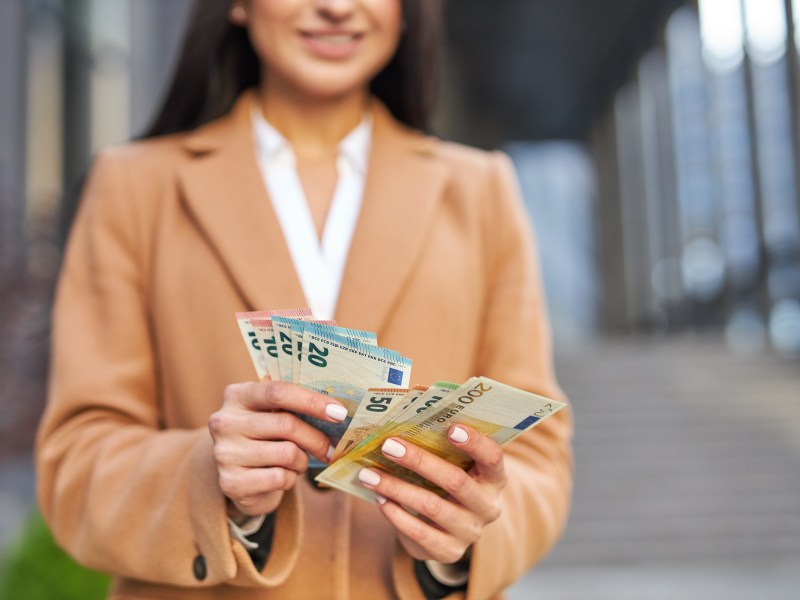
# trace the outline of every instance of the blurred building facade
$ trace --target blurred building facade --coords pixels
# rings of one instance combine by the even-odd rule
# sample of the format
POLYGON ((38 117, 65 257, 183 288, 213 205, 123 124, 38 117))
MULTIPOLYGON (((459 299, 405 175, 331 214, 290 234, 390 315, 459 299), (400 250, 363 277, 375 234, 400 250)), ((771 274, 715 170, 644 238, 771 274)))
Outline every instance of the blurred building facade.
POLYGON ((50 302, 65 236, 76 206, 80 187, 94 152, 106 144, 124 142, 142 131, 159 99, 164 82, 169 75, 190 2, 186 0, 3 0, 0 4, 0 333, 0 457, 28 454, 44 400, 47 371, 50 302))
MULTIPOLYGON (((448 138, 507 150, 517 165, 521 187, 535 224, 557 339, 578 340, 601 334, 672 333, 708 329, 723 331, 732 346, 745 352, 771 347, 787 353, 800 353, 800 224, 798 196, 798 63, 795 22, 798 0, 611 0, 603 5, 585 0, 503 0, 495 3, 461 0, 447 5, 449 41, 437 130, 448 138)), ((104 144, 124 142, 144 130, 170 73, 191 0, 5 0, 0 7, 0 81, 14 83, 0 86, 0 289, 11 289, 28 275, 52 280, 57 269, 60 245, 76 205, 79 186, 94 152, 104 144)))
POLYGON ((702 0, 677 10, 666 22, 662 39, 640 59, 634 78, 616 94, 613 105, 590 135, 600 181, 601 267, 605 297, 602 322, 614 330, 676 331, 721 328, 734 350, 756 352, 768 346, 793 356, 800 352, 800 216, 796 175, 798 162, 796 2, 777 0, 702 0))

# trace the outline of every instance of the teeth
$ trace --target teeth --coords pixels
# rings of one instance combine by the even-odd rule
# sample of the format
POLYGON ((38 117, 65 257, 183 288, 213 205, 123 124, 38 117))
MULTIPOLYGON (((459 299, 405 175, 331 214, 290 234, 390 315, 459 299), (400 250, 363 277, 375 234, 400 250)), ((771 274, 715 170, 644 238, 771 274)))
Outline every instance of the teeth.
POLYGON ((325 42, 335 44, 343 44, 351 42, 354 38, 354 36, 345 34, 340 34, 338 35, 322 35, 314 36, 318 39, 325 42))

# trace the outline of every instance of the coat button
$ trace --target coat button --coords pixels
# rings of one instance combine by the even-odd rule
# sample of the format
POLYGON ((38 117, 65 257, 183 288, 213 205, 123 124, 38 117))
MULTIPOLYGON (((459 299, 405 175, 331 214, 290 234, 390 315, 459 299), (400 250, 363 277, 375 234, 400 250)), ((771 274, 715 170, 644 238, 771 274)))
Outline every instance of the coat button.
POLYGON ((202 581, 206 578, 207 574, 207 569, 206 562, 204 556, 200 554, 196 556, 193 562, 193 573, 195 577, 198 581, 202 581))

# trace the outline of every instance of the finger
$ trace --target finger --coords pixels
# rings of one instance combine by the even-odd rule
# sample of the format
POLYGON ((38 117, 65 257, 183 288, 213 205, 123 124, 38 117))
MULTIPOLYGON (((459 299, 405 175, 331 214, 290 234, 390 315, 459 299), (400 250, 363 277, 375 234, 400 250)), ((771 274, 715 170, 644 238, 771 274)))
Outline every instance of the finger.
POLYGON ((478 539, 482 531, 483 526, 473 514, 461 506, 447 500, 428 490, 395 477, 390 474, 373 469, 360 469, 358 476, 359 480, 365 487, 374 491, 378 494, 403 506, 424 517, 441 529, 449 533, 459 540, 469 545, 478 539))
POLYGON ((487 501, 484 497, 484 493, 470 475, 462 469, 406 441, 396 438, 388 438, 381 448, 383 456, 413 471, 444 490, 459 502, 474 512, 483 514, 487 507, 487 501))
POLYGON ((296 385, 281 381, 266 381, 262 382, 250 382, 230 385, 224 390, 225 402, 237 402, 246 408, 256 411, 278 410, 285 410, 313 417, 328 422, 342 422, 347 416, 347 409, 339 402, 326 396, 296 385))
POLYGON ((308 456, 298 445, 290 441, 270 441, 240 440, 235 443, 227 442, 218 443, 214 447, 214 458, 218 465, 223 468, 228 467, 233 468, 237 467, 252 468, 283 467, 299 473, 304 473, 308 465, 308 456))
MULTIPOLYGON (((281 411, 275 412, 254 412, 221 410, 211 415, 209 422, 209 427, 215 446, 240 443, 243 438, 260 441, 271 440, 286 440, 294 443, 322 461, 327 462, 333 451, 329 438, 323 433, 293 414, 281 411)), ((227 453, 231 448, 225 448, 227 453)))
POLYGON ((480 480, 497 485, 504 486, 506 481, 503 450, 499 444, 472 428, 465 425, 455 425, 450 430, 448 437, 452 444, 475 461, 475 468, 480 480))
POLYGON ((445 564, 454 563, 462 557, 468 546, 451 535, 436 528, 417 517, 412 515, 394 502, 378 498, 378 506, 380 511, 384 516, 394 527, 398 533, 406 537, 426 554, 414 557, 421 560, 432 559, 445 564))
POLYGON ((258 440, 284 440, 292 442, 319 459, 324 462, 329 462, 334 450, 330 438, 322 432, 292 413, 280 411, 281 412, 263 413, 258 415, 259 418, 252 418, 249 427, 249 437, 258 440))
POLYGON ((221 471, 219 478, 219 485, 222 493, 232 501, 241 512, 249 515, 258 514, 265 504, 274 502, 275 493, 290 490, 296 483, 298 474, 291 470, 280 467, 244 469, 221 471))

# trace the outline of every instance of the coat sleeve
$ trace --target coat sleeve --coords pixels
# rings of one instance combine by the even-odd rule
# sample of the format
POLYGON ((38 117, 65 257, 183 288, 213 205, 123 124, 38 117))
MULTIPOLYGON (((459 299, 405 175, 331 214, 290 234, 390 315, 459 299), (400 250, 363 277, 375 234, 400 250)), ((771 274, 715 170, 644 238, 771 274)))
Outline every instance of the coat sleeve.
MULTIPOLYGON (((556 381, 552 358, 551 337, 535 244, 510 160, 504 153, 490 154, 483 223, 486 254, 486 282, 484 322, 475 373, 560 401, 567 401, 556 381)), ((571 414, 568 406, 519 437, 505 448, 505 462, 508 484, 501 495, 502 513, 499 519, 487 527, 473 548, 466 599, 490 599, 515 582, 550 550, 562 532, 570 505, 572 483, 571 414)), ((412 580, 413 567, 410 557, 399 551, 395 566, 395 576, 406 593, 407 600, 423 598, 412 580)), ((463 597, 462 591, 447 597, 463 597)))
POLYGON ((51 366, 47 406, 38 432, 37 447, 38 500, 44 516, 59 544, 81 564, 119 576, 179 586, 215 585, 224 582, 243 585, 276 586, 286 579, 298 557, 301 516, 297 493, 287 493, 277 513, 271 557, 263 571, 257 572, 244 546, 230 538, 208 430, 164 429, 160 406, 169 399, 159 396, 157 352, 147 306, 146 257, 147 222, 137 201, 129 153, 122 149, 103 152, 93 167, 70 238, 54 303, 51 366))
MULTIPOLYGON (((528 218, 523 206, 511 163, 506 154, 494 153, 492 159, 492 193, 488 202, 496 207, 485 221, 490 251, 485 333, 480 352, 479 371, 506 383, 559 401, 567 401, 556 380, 552 358, 551 337, 536 249, 528 218)), ((568 406, 505 447, 508 484, 502 495, 502 517, 488 527, 474 549, 467 598, 486 598, 513 584, 551 549, 562 532, 568 513, 572 492, 571 412, 568 406)))

